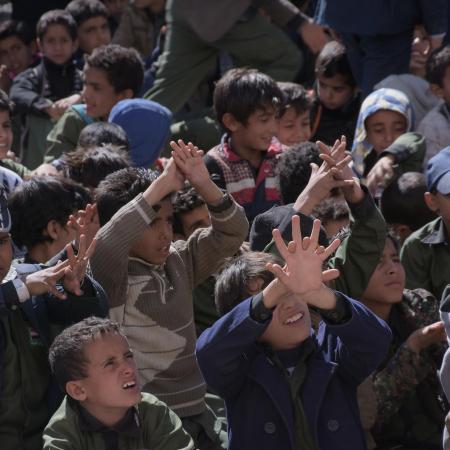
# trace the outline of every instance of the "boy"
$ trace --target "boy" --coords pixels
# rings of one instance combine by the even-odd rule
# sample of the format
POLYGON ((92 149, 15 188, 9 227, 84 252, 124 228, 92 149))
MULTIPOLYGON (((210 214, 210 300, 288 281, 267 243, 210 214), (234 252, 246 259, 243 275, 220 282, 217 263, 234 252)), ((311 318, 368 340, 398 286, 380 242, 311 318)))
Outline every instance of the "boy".
POLYGON ((86 59, 84 70, 84 82, 83 97, 86 103, 68 109, 54 127, 47 137, 47 151, 45 159, 47 163, 67 152, 75 150, 81 130, 87 125, 95 120, 106 121, 114 105, 121 100, 134 97, 138 94, 143 80, 143 62, 135 49, 129 49, 116 45, 106 45, 95 49, 86 59))
POLYGON ((214 107, 217 118, 226 131, 221 143, 209 151, 205 157, 205 163, 209 172, 218 186, 228 192, 245 210, 248 220, 252 221, 256 215, 279 203, 280 197, 275 184, 275 169, 278 156, 282 151, 278 143, 274 143, 273 139, 278 130, 278 108, 282 101, 282 93, 275 81, 268 76, 253 69, 239 68, 228 71, 217 83, 214 93, 214 107))
POLYGON ((59 409, 52 418, 44 432, 44 450, 67 448, 91 450, 102 449, 106 450, 119 448, 163 450, 188 450, 194 448, 192 440, 182 427, 181 421, 167 406, 152 395, 147 393, 141 394, 133 352, 118 324, 110 320, 91 317, 80 322, 63 331, 53 342, 49 354, 51 368, 61 388, 67 395, 59 409))
POLYGON ((279 125, 277 135, 278 140, 284 145, 289 147, 311 139, 311 132, 310 115, 312 104, 307 92, 302 85, 288 82, 278 82, 277 84, 283 94, 283 104, 279 118, 279 125))
POLYGON ((48 133, 68 108, 81 100, 81 93, 83 85, 81 72, 77 69, 72 59, 73 55, 77 48, 77 34, 76 23, 70 14, 62 10, 52 10, 44 14, 39 20, 37 27, 37 44, 43 55, 41 63, 36 67, 27 70, 16 77, 11 88, 11 100, 15 103, 18 112, 22 114, 23 129, 22 136, 21 160, 28 168, 33 169, 40 165, 43 161, 48 133))
POLYGON ((220 424, 205 404, 206 388, 197 365, 194 352, 196 336, 193 317, 192 290, 216 271, 225 258, 236 253, 248 232, 248 224, 242 209, 228 195, 224 195, 210 179, 200 152, 191 144, 187 146, 180 140, 179 144, 172 142, 173 157, 158 178, 155 173, 139 168, 124 169, 108 176, 98 187, 96 197, 101 228, 97 235, 97 249, 91 267, 110 297, 111 318, 119 321, 135 352, 141 383, 145 392, 151 392, 163 401, 181 417, 185 428, 191 435, 199 448, 221 448, 220 424), (195 231, 187 240, 172 243, 173 231, 172 226, 173 210, 169 195, 183 188, 185 177, 208 205, 212 227, 195 231))
POLYGON ((73 0, 66 6, 65 10, 72 15, 77 25, 77 33, 79 48, 76 59, 78 68, 82 69, 84 64, 84 59, 85 55, 90 55, 98 47, 110 44, 111 40, 111 34, 108 22, 109 15, 105 6, 99 0, 73 0))
POLYGON ((107 302, 101 287, 95 282, 84 274, 94 246, 86 251, 85 238, 80 236, 79 254, 75 257, 70 245, 65 248, 70 259, 43 270, 39 265, 20 264, 11 268, 12 252, 12 243, 9 229, 11 222, 4 195, 0 201, 1 226, 0 233, 0 276, 3 281, 0 287, 0 339, 2 343, 0 350, 0 441, 5 449, 19 449, 42 450, 42 432, 50 417, 61 401, 60 394, 52 382, 47 360, 47 351, 52 341, 54 328, 69 325, 91 315, 105 316, 107 312, 107 302))
POLYGON ((410 289, 423 288, 429 291, 437 298, 441 298, 443 291, 450 279, 450 258, 448 236, 450 228, 450 147, 446 147, 428 161, 426 173, 427 192, 425 194, 425 201, 429 209, 436 213, 439 217, 411 234, 405 242, 401 250, 401 260, 406 272, 406 288, 410 289))
POLYGON ((315 66, 316 78, 316 99, 311 112, 312 134, 312 141, 320 140, 327 144, 331 145, 343 135, 349 137, 348 141, 351 148, 361 101, 360 95, 347 58, 347 54, 344 46, 335 40, 326 44, 317 58, 315 66))
POLYGON ((302 240, 299 217, 292 219, 293 240, 286 247, 278 230, 274 230, 274 239, 286 265, 283 269, 273 260, 265 267, 277 277, 268 284, 263 274, 239 272, 230 277, 225 272, 216 289, 223 294, 216 298, 219 308, 225 315, 201 335, 197 344, 197 356, 205 381, 226 400, 230 448, 287 449, 309 448, 362 450, 366 447, 356 402, 356 388, 382 361, 388 349, 391 337, 389 327, 360 303, 326 287, 322 282, 337 277, 338 273, 322 272, 322 264, 340 244, 337 240, 325 249, 317 245, 321 221, 315 220, 311 237, 302 240), (309 307, 315 308, 322 318, 317 335, 312 333, 309 307))
POLYGON ((450 44, 435 51, 430 55, 426 65, 426 78, 430 85, 432 92, 443 101, 436 106, 423 118, 418 127, 417 131, 425 137, 427 143, 427 147, 425 159, 426 161, 438 153, 441 149, 450 145, 450 52, 450 44))

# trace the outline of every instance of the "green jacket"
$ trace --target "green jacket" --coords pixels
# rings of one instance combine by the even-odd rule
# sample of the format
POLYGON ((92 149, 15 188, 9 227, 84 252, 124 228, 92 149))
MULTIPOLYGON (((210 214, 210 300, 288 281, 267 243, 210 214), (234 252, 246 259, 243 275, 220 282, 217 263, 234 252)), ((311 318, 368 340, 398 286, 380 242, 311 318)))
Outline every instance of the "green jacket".
POLYGON ((18 162, 16 162, 10 159, 2 159, 4 160, 0 160, 0 167, 3 167, 8 169, 11 170, 17 174, 23 179, 27 177, 31 176, 31 171, 24 165, 18 162))
MULTIPOLYGON (((164 404, 151 394, 143 393, 141 402, 135 406, 139 425, 139 430, 137 436, 127 436, 122 433, 119 437, 119 450, 135 450, 140 449, 163 450, 190 450, 195 448, 190 436, 183 430, 180 418, 164 404)), ((76 402, 66 397, 58 410, 51 419, 44 431, 44 450, 107 450, 102 434, 98 432, 87 431, 83 426, 76 402)))
POLYGON ((406 288, 410 289, 423 288, 430 292, 438 299, 440 299, 445 288, 450 280, 450 251, 449 242, 447 237, 448 233, 441 216, 413 233, 409 236, 402 247, 400 257, 406 273, 406 288))

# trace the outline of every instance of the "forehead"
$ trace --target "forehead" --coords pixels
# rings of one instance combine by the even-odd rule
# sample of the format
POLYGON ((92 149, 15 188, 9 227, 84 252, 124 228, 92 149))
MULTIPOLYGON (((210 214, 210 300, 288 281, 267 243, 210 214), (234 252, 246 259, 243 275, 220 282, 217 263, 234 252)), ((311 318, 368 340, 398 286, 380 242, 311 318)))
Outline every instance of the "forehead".
POLYGON ((107 25, 107 19, 103 16, 96 16, 87 19, 81 23, 78 27, 78 30, 83 31, 90 28, 103 27, 101 26, 107 25))
POLYGON ((84 348, 84 353, 86 357, 90 362, 95 363, 103 360, 109 357, 120 355, 127 351, 129 347, 127 339, 122 335, 116 332, 111 331, 94 337, 95 338, 87 343, 84 348))
POLYGON ((298 120, 309 119, 310 112, 308 111, 303 111, 299 113, 297 111, 294 107, 290 106, 286 110, 281 117, 282 120, 293 120, 300 119, 298 120))
POLYGON ((336 74, 331 77, 319 76, 318 79, 320 84, 330 87, 336 88, 347 87, 351 87, 347 80, 347 78, 341 74, 336 74))
POLYGON ((396 111, 388 110, 380 110, 369 116, 366 120, 366 126, 385 125, 396 123, 401 123, 406 125, 406 118, 400 113, 396 111))
POLYGON ((10 121, 10 115, 9 111, 0 109, 0 122, 10 121))
POLYGON ((70 36, 70 34, 66 26, 63 25, 58 23, 54 23, 54 24, 49 25, 46 31, 43 36, 43 40, 51 36, 62 36, 62 35, 71 37, 70 36))
POLYGON ((0 40, 0 48, 3 49, 7 49, 11 47, 16 46, 26 47, 26 44, 17 36, 10 36, 8 37, 0 40))
POLYGON ((85 77, 85 82, 90 83, 94 83, 108 85, 112 86, 109 81, 107 75, 105 71, 101 69, 91 67, 86 63, 83 69, 84 79, 85 77))

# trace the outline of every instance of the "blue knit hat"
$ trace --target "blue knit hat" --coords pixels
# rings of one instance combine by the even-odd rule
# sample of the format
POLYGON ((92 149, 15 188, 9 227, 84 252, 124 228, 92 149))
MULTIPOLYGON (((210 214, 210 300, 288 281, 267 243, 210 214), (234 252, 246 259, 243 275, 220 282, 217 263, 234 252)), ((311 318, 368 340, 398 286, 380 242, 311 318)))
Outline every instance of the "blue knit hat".
POLYGON ((134 166, 147 168, 159 157, 161 150, 169 135, 172 118, 171 112, 163 106, 155 102, 144 99, 127 99, 119 102, 113 107, 110 113, 108 121, 121 126, 125 131, 128 137, 130 144, 130 157, 134 166))

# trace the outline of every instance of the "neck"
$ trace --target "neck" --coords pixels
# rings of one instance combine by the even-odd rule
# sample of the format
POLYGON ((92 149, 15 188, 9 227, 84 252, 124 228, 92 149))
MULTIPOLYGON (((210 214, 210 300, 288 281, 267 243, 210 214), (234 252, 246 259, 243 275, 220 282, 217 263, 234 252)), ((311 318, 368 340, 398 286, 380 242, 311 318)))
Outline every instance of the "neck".
POLYGON ((94 417, 105 426, 110 428, 113 427, 122 420, 125 416, 129 408, 128 407, 112 408, 111 407, 105 408, 97 406, 84 402, 80 402, 80 405, 90 414, 94 417))
POLYGON ((43 264, 50 260, 57 253, 53 253, 51 246, 44 242, 45 243, 40 243, 36 245, 29 249, 28 253, 29 259, 37 262, 43 264))
POLYGON ((263 160, 262 152, 258 150, 252 149, 246 146, 238 137, 234 136, 230 138, 230 144, 232 151, 242 158, 248 161, 253 167, 258 168, 263 160))
POLYGON ((392 306, 391 304, 387 304, 376 302, 362 300, 365 306, 367 307, 375 314, 380 318, 385 321, 387 321, 391 312, 392 306))

